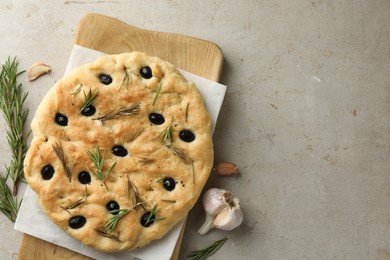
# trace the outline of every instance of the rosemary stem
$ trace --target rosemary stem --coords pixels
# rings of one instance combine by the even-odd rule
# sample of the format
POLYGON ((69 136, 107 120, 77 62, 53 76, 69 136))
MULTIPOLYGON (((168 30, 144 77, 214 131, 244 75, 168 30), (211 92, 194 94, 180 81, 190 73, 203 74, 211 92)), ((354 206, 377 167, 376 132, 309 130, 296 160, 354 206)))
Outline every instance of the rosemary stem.
POLYGON ((13 187, 13 196, 17 196, 18 188, 18 184, 17 186, 18 182, 14 182, 13 187))
POLYGON ((25 136, 23 132, 29 111, 23 107, 28 94, 23 92, 22 85, 17 83, 17 77, 23 72, 18 72, 18 63, 15 56, 11 61, 10 56, 4 64, 0 64, 0 109, 3 113, 4 118, 7 126, 6 133, 6 137, 12 154, 12 158, 10 164, 5 166, 5 174, 0 174, 0 211, 14 223, 20 207, 20 203, 17 198, 18 187, 18 183, 23 177, 23 161, 26 153, 27 143, 27 139, 30 133, 29 131, 25 136), (7 182, 9 176, 12 181, 12 192, 7 182))
POLYGON ((23 177, 23 162, 26 152, 28 132, 26 136, 23 133, 28 114, 28 109, 24 109, 23 106, 28 94, 23 92, 22 85, 17 83, 17 77, 23 72, 18 72, 18 63, 15 58, 11 59, 9 56, 7 60, 0 68, 0 108, 3 112, 3 116, 6 122, 7 126, 6 134, 8 143, 12 153, 12 158, 9 167, 6 167, 7 171, 7 180, 9 176, 13 181, 13 185, 12 194, 16 197, 18 189, 18 183, 23 177))

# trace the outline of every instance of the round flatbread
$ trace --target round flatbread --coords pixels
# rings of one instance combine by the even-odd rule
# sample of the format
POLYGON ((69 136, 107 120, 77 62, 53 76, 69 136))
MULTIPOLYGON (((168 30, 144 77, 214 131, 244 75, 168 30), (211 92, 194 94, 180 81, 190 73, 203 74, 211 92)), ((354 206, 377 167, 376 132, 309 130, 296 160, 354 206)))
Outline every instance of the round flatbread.
POLYGON ((50 219, 69 234, 87 245, 102 251, 115 251, 139 248, 153 240, 161 238, 176 224, 183 219, 196 202, 212 168, 213 160, 213 149, 210 118, 206 110, 201 96, 195 85, 187 81, 173 65, 156 57, 151 57, 138 52, 99 57, 95 62, 79 67, 54 85, 41 102, 31 124, 33 139, 25 160, 25 176, 28 183, 38 196, 41 207, 50 219))

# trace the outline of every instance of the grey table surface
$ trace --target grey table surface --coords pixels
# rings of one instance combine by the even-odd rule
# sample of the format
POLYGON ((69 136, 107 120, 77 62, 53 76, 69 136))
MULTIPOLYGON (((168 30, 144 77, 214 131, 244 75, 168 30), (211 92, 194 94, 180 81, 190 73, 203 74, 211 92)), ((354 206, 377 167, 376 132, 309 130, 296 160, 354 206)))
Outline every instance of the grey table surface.
MULTIPOLYGON (((85 13, 95 12, 115 17, 129 24, 146 29, 179 33, 212 41, 221 47, 225 58, 221 81, 228 88, 214 137, 216 162, 232 161, 240 167, 240 175, 230 178, 223 178, 212 175, 205 188, 220 187, 231 191, 240 198, 245 220, 239 228, 229 232, 215 230, 203 237, 195 233, 204 220, 202 206, 198 203, 190 213, 181 251, 180 260, 190 251, 200 248, 219 238, 228 237, 228 241, 212 259, 390 259, 390 111, 390 1, 384 0, 238 1, 193 1, 57 0, 0 0, 0 61, 4 62, 8 55, 18 57, 21 70, 38 61, 44 61, 52 66, 52 73, 30 84, 24 74, 20 79, 29 94, 26 104, 30 110, 29 123, 44 93, 63 75, 73 43, 74 32, 79 20, 85 13)), ((0 214, 0 259, 16 259, 22 235, 13 229, 13 224, 0 214)), ((5 121, 0 118, 0 172, 4 172, 5 166, 11 159, 5 136, 5 121)))

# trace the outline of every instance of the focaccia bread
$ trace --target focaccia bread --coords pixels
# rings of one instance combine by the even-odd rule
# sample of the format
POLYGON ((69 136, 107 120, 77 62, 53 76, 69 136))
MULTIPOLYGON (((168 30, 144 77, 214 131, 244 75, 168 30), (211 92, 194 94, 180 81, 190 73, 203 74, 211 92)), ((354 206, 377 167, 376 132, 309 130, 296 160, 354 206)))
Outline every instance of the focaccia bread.
POLYGON ((188 213, 195 203, 210 173, 213 162, 213 148, 211 132, 211 121, 196 85, 187 81, 173 65, 156 57, 150 57, 143 53, 134 52, 100 57, 94 62, 75 69, 52 87, 40 104, 31 125, 33 139, 25 160, 25 176, 28 183, 38 196, 41 207, 51 220, 73 237, 90 246, 102 251, 116 251, 139 248, 163 236, 188 213))

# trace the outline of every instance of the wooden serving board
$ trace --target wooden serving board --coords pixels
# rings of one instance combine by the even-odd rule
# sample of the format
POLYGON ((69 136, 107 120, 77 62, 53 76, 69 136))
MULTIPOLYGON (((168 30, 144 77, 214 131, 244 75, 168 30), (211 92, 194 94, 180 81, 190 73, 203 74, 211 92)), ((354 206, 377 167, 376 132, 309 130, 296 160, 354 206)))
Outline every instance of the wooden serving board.
MULTIPOLYGON (((79 23, 77 29, 75 36, 75 44, 100 51, 105 53, 112 54, 135 51, 140 51, 152 56, 157 56, 170 62, 177 67, 192 73, 214 81, 219 81, 222 69, 223 61, 223 57, 222 52, 218 46, 208 41, 203 40, 178 34, 146 30, 131 26, 113 18, 93 13, 84 16, 79 23)), ((81 259, 92 259, 59 246, 47 242, 26 234, 24 234, 20 248, 18 258, 22 260, 27 259, 61 259, 83 260, 81 259)), ((181 242, 184 231, 184 226, 183 228, 171 259, 176 260, 179 254, 181 242)))

